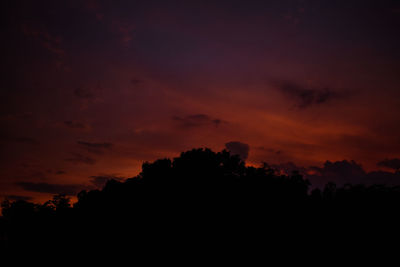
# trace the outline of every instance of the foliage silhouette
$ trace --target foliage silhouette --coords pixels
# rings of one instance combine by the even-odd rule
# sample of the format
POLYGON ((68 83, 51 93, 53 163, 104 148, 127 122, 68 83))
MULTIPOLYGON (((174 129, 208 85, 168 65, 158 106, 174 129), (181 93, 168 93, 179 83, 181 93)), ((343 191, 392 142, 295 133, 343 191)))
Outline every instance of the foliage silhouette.
POLYGON ((180 249, 186 249, 195 243, 207 242, 209 247, 217 247, 223 244, 228 247, 246 243, 254 243, 254 239, 258 239, 269 245, 290 240, 315 239, 321 241, 318 233, 329 230, 333 238, 337 238, 337 234, 358 229, 367 222, 385 221, 386 229, 391 224, 395 225, 400 201, 400 188, 377 185, 368 187, 361 185, 349 185, 339 188, 333 183, 328 183, 323 190, 315 189, 309 193, 310 183, 296 172, 288 176, 278 174, 266 164, 259 168, 248 166, 237 156, 231 155, 228 151, 214 152, 209 149, 192 149, 173 159, 160 159, 150 163, 144 163, 140 175, 123 181, 109 180, 102 190, 81 191, 78 195, 78 201, 71 207, 69 198, 63 195, 57 195, 51 200, 43 204, 36 204, 21 200, 12 202, 6 200, 2 203, 3 217, 0 221, 2 247, 9 249, 20 249, 34 246, 50 247, 54 244, 62 244, 79 248, 109 246, 126 243, 138 250, 142 251, 155 246, 171 249, 171 239, 179 245, 180 249))

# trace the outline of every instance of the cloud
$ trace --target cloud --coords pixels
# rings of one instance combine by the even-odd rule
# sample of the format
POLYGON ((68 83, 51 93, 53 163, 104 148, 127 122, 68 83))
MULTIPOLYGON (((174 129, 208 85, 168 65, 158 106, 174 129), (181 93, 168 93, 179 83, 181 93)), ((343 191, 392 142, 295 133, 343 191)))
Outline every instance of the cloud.
POLYGON ((91 130, 91 126, 85 123, 77 121, 69 120, 71 121, 64 121, 64 125, 69 128, 72 129, 80 130, 85 131, 89 131, 91 130))
POLYGON ((292 162, 275 165, 271 165, 272 168, 283 174, 290 174, 294 171, 297 171, 310 181, 313 187, 323 188, 328 182, 333 182, 340 186, 347 184, 364 184, 368 185, 377 184, 383 184, 393 186, 400 185, 400 173, 396 173, 379 171, 366 172, 361 165, 353 160, 343 160, 334 162, 326 161, 322 167, 318 167, 314 166, 308 167, 297 166, 292 162))
POLYGON ((91 84, 78 87, 73 91, 73 93, 80 103, 81 107, 81 109, 87 109, 89 105, 94 103, 98 103, 102 101, 101 94, 103 90, 103 88, 98 81, 97 85, 93 85, 91 84))
POLYGON ((400 159, 396 158, 392 158, 394 159, 386 159, 377 163, 378 166, 387 167, 385 168, 393 169, 397 171, 400 170, 400 159))
POLYGON ((270 148, 266 148, 262 146, 257 147, 258 150, 264 151, 266 151, 264 152, 270 153, 274 155, 280 155, 284 152, 282 150, 278 150, 270 148))
POLYGON ((294 163, 292 162, 286 162, 288 163, 284 163, 269 165, 269 167, 275 170, 280 174, 286 175, 290 175, 295 171, 296 171, 303 175, 306 174, 307 174, 307 169, 304 167, 298 166, 294 163))
POLYGON ((249 145, 241 142, 236 141, 233 141, 226 143, 225 146, 230 153, 234 155, 239 155, 240 157, 243 161, 247 159, 248 158, 249 150, 249 145))
POLYGON ((77 184, 55 184, 40 182, 41 183, 29 182, 17 182, 16 185, 27 191, 43 193, 57 194, 74 195, 75 195, 82 190, 86 189, 86 186, 77 184))
POLYGON ((363 183, 366 177, 366 173, 361 165, 352 160, 352 161, 343 160, 334 162, 328 161, 327 160, 322 168, 318 167, 310 167, 310 171, 315 171, 315 176, 323 177, 326 181, 335 181, 339 183, 363 183))
POLYGON ((114 146, 112 145, 114 144, 105 142, 99 143, 94 143, 82 141, 77 141, 78 145, 85 149, 86 150, 91 153, 98 154, 102 154, 105 150, 109 150, 114 146))
POLYGON ((65 159, 65 160, 73 163, 78 164, 82 163, 92 165, 96 163, 96 160, 90 157, 82 155, 83 154, 76 153, 72 153, 72 157, 70 158, 65 159))
POLYGON ((305 177, 310 180, 313 186, 322 188, 325 184, 329 182, 333 182, 340 186, 347 184, 366 184, 369 182, 373 184, 376 183, 381 183, 378 181, 368 181, 368 177, 366 172, 361 165, 357 163, 353 160, 350 161, 346 160, 340 161, 334 161, 336 162, 326 161, 322 167, 318 167, 314 166, 309 167, 306 172, 305 177))
POLYGON ((189 115, 185 117, 174 116, 172 119, 179 124, 180 127, 185 128, 190 128, 213 125, 213 126, 217 127, 222 123, 226 123, 226 122, 222 120, 217 118, 213 118, 205 114, 192 114, 194 115, 189 115))
POLYGON ((90 182, 97 188, 100 189, 104 187, 107 182, 107 181, 111 180, 122 181, 126 179, 125 177, 121 177, 114 175, 101 175, 97 176, 93 176, 89 177, 91 178, 90 182))
POLYGON ((7 195, 6 198, 7 199, 11 201, 31 201, 33 198, 29 196, 12 195, 7 195))
POLYGON ((302 109, 321 104, 331 101, 340 97, 340 95, 336 92, 331 89, 326 87, 322 88, 308 87, 304 86, 288 81, 281 82, 275 82, 274 84, 277 89, 281 92, 288 98, 295 102, 295 106, 302 109))
MULTIPOLYGON (((112 180, 123 181, 127 178, 118 176, 112 174, 103 175, 93 176, 90 177, 90 184, 58 184, 42 182, 28 182, 26 181, 14 183, 19 187, 27 191, 34 192, 56 194, 75 195, 83 190, 87 190, 100 189, 104 187, 108 180, 112 180)), ((25 197, 19 196, 11 196, 7 197, 11 200, 23 199, 25 197)))

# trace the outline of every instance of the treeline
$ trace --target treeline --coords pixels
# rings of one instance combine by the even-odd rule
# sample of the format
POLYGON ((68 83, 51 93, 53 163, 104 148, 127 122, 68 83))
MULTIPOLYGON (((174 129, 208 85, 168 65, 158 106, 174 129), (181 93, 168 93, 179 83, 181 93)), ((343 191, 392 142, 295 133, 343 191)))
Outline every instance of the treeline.
POLYGON ((297 173, 289 175, 280 175, 266 165, 258 168, 245 165, 239 157, 226 151, 216 153, 208 149, 194 149, 183 153, 175 159, 161 159, 151 163, 144 163, 140 175, 123 181, 109 180, 102 190, 83 191, 78 194, 78 201, 72 206, 68 197, 59 194, 45 204, 36 204, 25 201, 11 201, 5 200, 2 204, 3 217, 0 221, 2 247, 13 248, 40 246, 48 246, 52 244, 69 244, 75 246, 114 244, 124 241, 141 248, 157 244, 167 245, 170 240, 184 240, 183 243, 189 244, 195 240, 241 240, 250 236, 266 236, 270 239, 299 235, 309 235, 325 229, 352 229, 354 235, 367 222, 385 221, 387 227, 395 223, 399 213, 400 191, 399 187, 352 185, 337 188, 334 183, 329 183, 321 190, 316 188, 310 192, 310 183, 297 173))

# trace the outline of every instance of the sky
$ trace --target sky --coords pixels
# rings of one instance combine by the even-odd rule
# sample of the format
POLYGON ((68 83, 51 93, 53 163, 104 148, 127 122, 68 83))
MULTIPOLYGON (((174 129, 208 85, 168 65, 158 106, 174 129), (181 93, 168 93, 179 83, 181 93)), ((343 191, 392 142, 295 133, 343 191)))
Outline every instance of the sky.
POLYGON ((400 183, 400 17, 400 1, 378 0, 322 1, 318 0, 234 1, 107 1, 97 0, 75 1, 36 1, 6 0, 1 9, 1 30, 0 145, 0 198, 45 201, 58 192, 73 195, 81 190, 101 187, 108 178, 123 179, 138 175, 143 162, 166 157, 176 157, 183 151, 204 146, 220 152, 224 148, 241 155, 248 165, 258 166, 264 162, 284 170, 300 169, 309 176, 314 184, 321 184, 329 180, 364 182, 400 183))

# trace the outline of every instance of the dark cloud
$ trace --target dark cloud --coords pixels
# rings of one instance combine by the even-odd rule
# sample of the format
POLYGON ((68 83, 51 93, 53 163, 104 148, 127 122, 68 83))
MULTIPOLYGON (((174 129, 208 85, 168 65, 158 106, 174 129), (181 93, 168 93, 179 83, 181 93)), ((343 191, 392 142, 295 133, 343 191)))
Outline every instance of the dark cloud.
POLYGON ((280 155, 284 152, 281 150, 277 150, 270 148, 266 148, 262 146, 258 147, 257 148, 257 149, 263 151, 273 154, 278 155, 280 155))
POLYGON ((192 114, 194 115, 189 115, 185 117, 174 116, 172 119, 177 122, 178 122, 179 126, 183 128, 191 128, 196 127, 207 126, 212 125, 218 127, 221 123, 225 123, 226 122, 222 120, 217 118, 213 118, 205 114, 192 114))
POLYGON ((13 195, 7 195, 6 198, 7 199, 11 201, 31 201, 33 198, 29 196, 13 195))
POLYGON ((83 185, 73 184, 55 184, 47 183, 39 182, 41 183, 29 182, 17 182, 16 185, 27 191, 43 193, 57 194, 74 195, 83 190, 87 187, 83 185))
POLYGON ((367 184, 365 185, 379 184, 392 185, 390 186, 400 185, 400 173, 395 173, 379 171, 366 172, 361 165, 354 161, 343 160, 334 162, 326 161, 322 167, 316 167, 314 166, 308 167, 297 166, 292 162, 270 166, 282 174, 290 174, 294 171, 297 171, 310 181, 313 187, 317 187, 322 188, 327 182, 333 182, 340 186, 347 184, 367 184))
MULTIPOLYGON (((90 176, 90 184, 57 184, 42 182, 29 182, 25 181, 21 182, 17 182, 16 185, 27 191, 34 192, 56 194, 75 195, 79 192, 83 190, 88 190, 99 189, 103 188, 107 181, 112 180, 123 181, 127 178, 114 175, 111 174, 107 175, 90 176)), ((16 196, 13 198, 7 197, 11 200, 15 200, 18 198, 22 199, 22 197, 16 196)))
POLYGON ((299 108, 307 108, 312 106, 321 104, 326 103, 334 99, 339 98, 339 94, 331 89, 329 88, 317 88, 304 86, 299 84, 288 81, 284 81, 282 82, 278 82, 274 83, 275 87, 281 92, 288 98, 295 102, 295 105, 299 108))
POLYGON ((77 153, 72 153, 72 157, 70 158, 65 159, 65 160, 73 163, 78 164, 82 163, 92 165, 96 163, 96 160, 90 157, 77 153))
POLYGON ((284 163, 269 165, 269 167, 275 170, 280 174, 284 174, 289 175, 296 171, 303 175, 307 174, 307 170, 305 167, 299 166, 292 162, 286 162, 288 163, 284 163))
POLYGON ((91 153, 97 154, 101 154, 106 150, 110 150, 113 146, 113 144, 108 142, 96 143, 81 141, 77 141, 78 145, 86 150, 91 153))
POLYGON ((87 124, 82 122, 76 121, 64 121, 64 125, 69 128, 74 129, 80 130, 87 131, 91 129, 90 125, 87 124))
POLYGON ((387 167, 385 168, 393 169, 397 171, 399 171, 400 169, 400 159, 396 158, 392 158, 394 159, 386 159, 377 163, 378 166, 387 167))
POLYGON ((80 103, 81 109, 86 109, 88 108, 90 104, 102 101, 101 94, 103 90, 99 82, 96 86, 96 84, 91 84, 79 87, 74 90, 74 94, 80 103))
POLYGON ((216 125, 214 126, 218 126, 222 123, 224 123, 226 122, 219 119, 214 119, 213 118, 212 123, 216 125))
POLYGON ((230 153, 234 155, 239 155, 242 160, 246 160, 248 158, 249 150, 249 145, 241 142, 236 141, 232 141, 227 143, 226 142, 225 146, 230 153))
POLYGON ((322 168, 318 167, 310 167, 310 170, 315 172, 314 176, 318 176, 322 178, 327 181, 334 181, 341 184, 348 183, 363 183, 365 179, 366 173, 361 165, 352 160, 353 161, 342 160, 344 161, 340 161, 332 162, 327 160, 322 168))
POLYGON ((89 177, 91 178, 90 182, 97 188, 100 189, 104 187, 107 182, 107 181, 111 180, 122 181, 126 179, 125 177, 121 177, 114 175, 101 175, 97 176, 93 176, 89 177))
POLYGON ((364 170, 361 165, 352 160, 353 161, 342 160, 344 161, 335 161, 337 162, 326 161, 322 167, 317 167, 313 166, 308 169, 308 174, 306 174, 307 179, 311 181, 312 185, 316 187, 322 187, 329 182, 333 182, 341 186, 348 183, 351 184, 365 184, 367 181, 367 174, 364 170))

